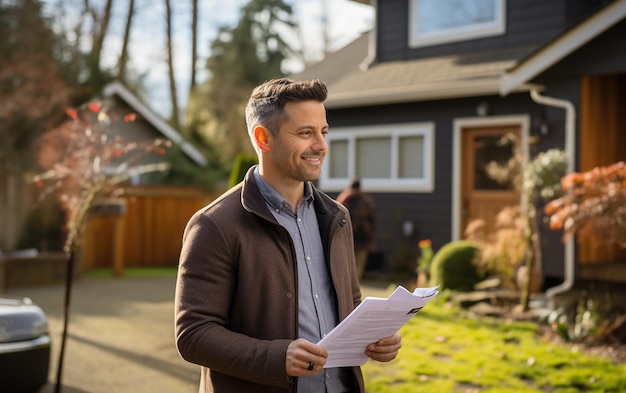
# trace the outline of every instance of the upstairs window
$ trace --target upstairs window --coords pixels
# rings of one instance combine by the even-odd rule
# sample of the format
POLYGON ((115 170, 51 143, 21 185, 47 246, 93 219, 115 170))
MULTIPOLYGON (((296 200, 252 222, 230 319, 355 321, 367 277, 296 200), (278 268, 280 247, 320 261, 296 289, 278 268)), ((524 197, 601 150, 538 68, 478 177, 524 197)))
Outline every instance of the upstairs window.
POLYGON ((351 178, 358 177, 363 180, 368 191, 403 192, 432 192, 434 188, 434 125, 430 123, 410 123, 402 124, 338 128, 333 127, 327 137, 329 151, 325 159, 319 186, 326 191, 339 191, 346 187, 351 178))
POLYGON ((410 0, 409 43, 410 47, 420 47, 467 40, 503 34, 505 30, 505 0, 410 0))

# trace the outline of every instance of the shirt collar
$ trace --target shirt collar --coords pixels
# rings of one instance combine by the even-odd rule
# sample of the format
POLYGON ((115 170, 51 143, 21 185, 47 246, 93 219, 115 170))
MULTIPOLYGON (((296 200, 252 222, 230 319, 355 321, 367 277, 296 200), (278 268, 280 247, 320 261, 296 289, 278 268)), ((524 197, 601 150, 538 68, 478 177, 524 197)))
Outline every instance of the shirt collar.
MULTIPOLYGON (((253 173, 261 193, 266 202, 271 206, 271 208, 277 211, 285 208, 291 212, 291 205, 274 189, 262 178, 258 172, 258 166, 253 173)), ((314 200, 312 184, 307 180, 304 184, 304 200, 310 205, 314 200)))

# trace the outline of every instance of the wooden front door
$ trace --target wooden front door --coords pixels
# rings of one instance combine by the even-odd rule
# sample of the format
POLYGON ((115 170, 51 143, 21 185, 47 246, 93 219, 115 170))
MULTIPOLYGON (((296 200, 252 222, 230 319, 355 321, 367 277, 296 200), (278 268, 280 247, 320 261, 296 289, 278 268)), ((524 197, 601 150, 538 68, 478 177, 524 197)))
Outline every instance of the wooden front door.
POLYGON ((518 150, 521 131, 519 126, 505 126, 499 127, 464 128, 462 132, 462 154, 461 161, 462 165, 461 210, 461 236, 466 237, 464 232, 468 224, 475 220, 484 220, 484 225, 485 234, 492 233, 496 216, 503 208, 520 205, 520 193, 515 188, 511 178, 498 180, 494 179, 487 171, 487 166, 493 161, 504 167, 512 159, 518 150))

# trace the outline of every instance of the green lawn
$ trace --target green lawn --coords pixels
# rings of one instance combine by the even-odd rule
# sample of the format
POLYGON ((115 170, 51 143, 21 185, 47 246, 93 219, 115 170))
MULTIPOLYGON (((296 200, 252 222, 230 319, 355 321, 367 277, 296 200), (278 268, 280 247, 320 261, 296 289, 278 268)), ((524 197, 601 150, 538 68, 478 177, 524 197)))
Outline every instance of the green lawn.
POLYGON ((567 393, 580 392, 626 392, 626 364, 615 364, 606 358, 590 356, 567 347, 542 340, 539 334, 539 325, 529 322, 511 322, 490 318, 476 320, 464 316, 462 311, 445 303, 445 294, 440 294, 438 299, 433 300, 403 328, 403 346, 397 359, 389 363, 368 362, 363 367, 367 393, 385 392, 454 393, 485 393, 514 392, 520 393, 543 392, 567 393))

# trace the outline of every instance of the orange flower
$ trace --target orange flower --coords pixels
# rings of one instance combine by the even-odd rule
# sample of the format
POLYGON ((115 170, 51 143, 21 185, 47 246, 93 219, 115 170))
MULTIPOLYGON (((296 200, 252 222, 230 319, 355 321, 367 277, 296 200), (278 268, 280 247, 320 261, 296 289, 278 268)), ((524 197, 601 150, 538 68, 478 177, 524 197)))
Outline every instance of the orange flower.
POLYGON ((431 240, 427 239, 425 239, 418 242, 418 246, 421 248, 431 247, 432 245, 432 244, 431 240))

